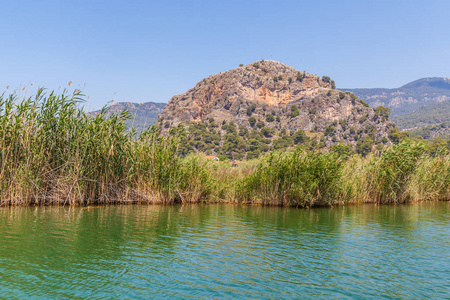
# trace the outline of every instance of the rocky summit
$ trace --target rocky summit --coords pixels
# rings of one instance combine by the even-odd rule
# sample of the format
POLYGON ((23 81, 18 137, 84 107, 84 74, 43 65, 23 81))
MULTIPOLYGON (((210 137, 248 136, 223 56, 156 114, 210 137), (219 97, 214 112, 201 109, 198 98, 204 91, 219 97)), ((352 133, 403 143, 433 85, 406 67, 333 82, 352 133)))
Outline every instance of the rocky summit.
MULTIPOLYGON (((174 96, 160 114, 158 124, 164 134, 183 122, 189 131, 200 128, 202 123, 206 131, 221 136, 219 143, 217 137, 209 149, 213 153, 226 143, 226 135, 234 132, 226 126, 235 127, 240 136, 247 141, 258 136, 258 131, 262 136, 269 149, 274 146, 275 139, 291 135, 300 130, 305 132, 306 136, 325 146, 340 143, 355 145, 360 140, 370 136, 374 144, 382 142, 386 144, 389 130, 394 126, 388 119, 389 109, 381 107, 374 109, 351 93, 345 93, 334 88, 334 82, 327 76, 321 77, 301 71, 276 61, 259 61, 254 63, 207 77, 183 94, 174 96)), ((203 147, 192 147, 198 150, 203 147)))

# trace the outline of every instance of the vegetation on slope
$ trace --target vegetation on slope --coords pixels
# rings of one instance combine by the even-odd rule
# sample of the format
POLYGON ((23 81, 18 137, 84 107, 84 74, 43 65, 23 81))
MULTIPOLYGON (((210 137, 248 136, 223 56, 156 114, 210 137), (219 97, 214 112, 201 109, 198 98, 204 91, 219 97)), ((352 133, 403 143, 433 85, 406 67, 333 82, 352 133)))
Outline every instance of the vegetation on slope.
MULTIPOLYGON (((180 146, 180 152, 184 155, 202 152, 208 155, 217 155, 224 158, 240 160, 257 158, 270 151, 286 149, 300 145, 309 150, 319 150, 337 144, 341 148, 349 152, 355 152, 364 155, 368 154, 373 148, 382 149, 385 145, 398 139, 398 130, 392 128, 387 138, 380 138, 376 135, 377 131, 375 126, 369 125, 357 129, 353 126, 349 126, 345 120, 335 121, 326 128, 324 133, 304 131, 300 129, 288 131, 284 129, 277 130, 266 126, 264 121, 254 119, 251 131, 244 126, 236 126, 233 121, 228 122, 224 121, 220 124, 216 123, 213 117, 208 122, 200 123, 190 123, 186 126, 178 126, 172 133, 176 131, 183 134, 180 146)), ((375 115, 374 119, 383 117, 381 113, 375 115)))
POLYGON ((443 102, 426 105, 415 111, 407 114, 396 115, 391 118, 396 124, 400 129, 413 129, 446 122, 450 122, 450 101, 445 101, 443 102))
POLYGON ((409 135, 413 137, 420 137, 429 140, 433 140, 438 138, 443 139, 450 139, 450 122, 444 122, 439 124, 426 126, 409 130, 408 131, 409 135))

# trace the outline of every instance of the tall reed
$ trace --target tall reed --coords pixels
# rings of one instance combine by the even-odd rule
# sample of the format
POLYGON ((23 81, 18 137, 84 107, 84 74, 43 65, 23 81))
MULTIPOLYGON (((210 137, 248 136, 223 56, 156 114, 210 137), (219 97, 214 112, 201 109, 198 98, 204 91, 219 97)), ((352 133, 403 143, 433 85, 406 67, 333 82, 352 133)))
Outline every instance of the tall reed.
POLYGON ((83 96, 79 93, 57 95, 53 92, 46 94, 41 88, 35 97, 19 100, 16 95, 0 96, 0 204, 35 204, 58 203, 69 204, 108 203, 128 201, 162 202, 185 201, 197 201, 208 194, 207 178, 202 163, 196 159, 182 160, 177 154, 177 136, 167 138, 159 136, 153 127, 141 133, 138 139, 134 139, 134 131, 128 131, 124 122, 131 116, 125 111, 120 114, 109 114, 106 106, 96 117, 88 116, 79 106, 83 96))
POLYGON ((338 195, 339 187, 337 183, 339 179, 342 167, 342 161, 331 153, 321 153, 319 152, 309 153, 303 150, 299 150, 291 153, 287 153, 273 152, 263 159, 254 172, 243 181, 238 196, 240 200, 249 203, 256 203, 276 205, 299 206, 309 206, 330 204, 336 200, 338 195))

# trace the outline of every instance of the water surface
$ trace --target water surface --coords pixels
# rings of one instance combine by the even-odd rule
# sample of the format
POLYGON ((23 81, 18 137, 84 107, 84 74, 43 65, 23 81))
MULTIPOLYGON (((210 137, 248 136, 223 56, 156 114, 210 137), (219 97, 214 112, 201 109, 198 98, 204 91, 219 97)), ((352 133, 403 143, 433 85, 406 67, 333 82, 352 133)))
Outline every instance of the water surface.
POLYGON ((450 297, 450 202, 438 202, 395 206, 366 205, 305 210, 285 208, 221 205, 171 206, 110 206, 79 208, 69 207, 0 207, 0 297, 9 298, 96 299, 103 298, 140 299, 156 297, 179 298, 347 298, 446 299, 450 297))

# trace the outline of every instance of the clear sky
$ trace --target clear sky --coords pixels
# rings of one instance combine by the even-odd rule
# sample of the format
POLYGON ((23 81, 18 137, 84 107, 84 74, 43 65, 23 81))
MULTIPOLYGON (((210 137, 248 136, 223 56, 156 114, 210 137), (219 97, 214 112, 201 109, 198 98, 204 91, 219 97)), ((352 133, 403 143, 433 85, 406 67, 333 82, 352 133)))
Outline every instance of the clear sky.
POLYGON ((320 76, 327 75, 335 80, 338 88, 379 87, 397 87, 421 77, 450 77, 450 1, 422 0, 356 1, 300 1, 265 0, 257 1, 201 1, 75 0, 29 0, 0 1, 0 90, 28 86, 27 91, 39 85, 53 90, 59 86, 67 87, 67 82, 73 81, 71 88, 81 88, 89 98, 87 106, 98 108, 110 100, 140 102, 166 102, 175 94, 183 93, 204 77, 262 59, 273 59, 320 76))

